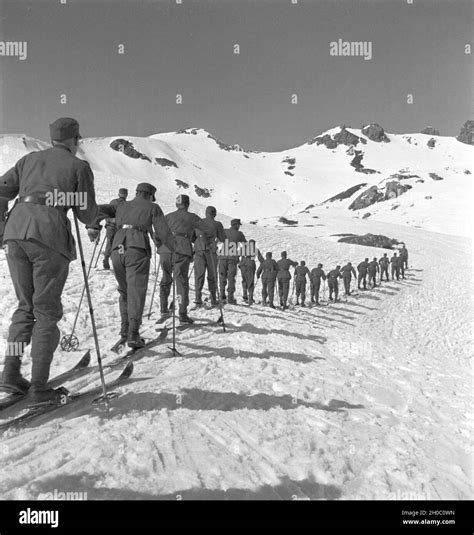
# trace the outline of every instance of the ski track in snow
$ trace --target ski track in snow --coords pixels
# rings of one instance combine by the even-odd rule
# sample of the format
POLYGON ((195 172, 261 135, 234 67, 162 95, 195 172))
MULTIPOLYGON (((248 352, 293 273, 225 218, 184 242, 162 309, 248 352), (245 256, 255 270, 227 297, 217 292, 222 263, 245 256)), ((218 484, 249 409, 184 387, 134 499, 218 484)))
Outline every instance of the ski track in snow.
MULTIPOLYGON (((144 357, 136 361, 133 380, 122 386, 109 415, 85 402, 74 405, 22 429, 5 431, 0 437, 0 497, 4 499, 40 499, 52 491, 86 492, 89 499, 259 498, 264 499, 468 499, 472 497, 471 448, 472 402, 470 301, 466 283, 456 284, 457 274, 470 274, 469 243, 466 239, 385 224, 348 221, 347 230, 365 225, 370 231, 393 229, 389 234, 408 241, 411 268, 405 281, 384 283, 373 291, 363 292, 326 307, 282 311, 245 305, 225 306, 226 333, 217 325, 195 326, 177 333, 177 345, 182 357, 170 357, 171 332, 166 343, 147 349, 144 357)), ((292 231, 254 227, 243 230, 266 250, 277 252, 286 248, 293 259, 306 258, 311 268, 320 258, 328 269, 346 256, 356 263, 366 256, 380 256, 383 251, 305 237, 292 231)), ((92 272, 91 285, 105 364, 115 356, 109 352, 119 326, 116 284, 112 274, 92 272)), ((63 299, 65 316, 60 325, 63 334, 70 333, 82 287, 79 261, 73 263, 63 299)), ((3 254, 0 258, 2 314, 0 335, 4 340, 15 301, 3 254)), ((81 350, 93 347, 87 308, 84 302, 77 329, 81 350)), ((51 375, 65 371, 82 354, 57 351, 51 375)), ((100 382, 96 373, 75 379, 67 385, 73 392, 100 382)), ((215 310, 193 311, 194 317, 215 320, 219 313, 215 310)), ((154 318, 144 321, 143 333, 155 335, 154 318)), ((11 408, 0 415, 4 419, 15 412, 11 408)), ((117 374, 117 370, 106 370, 108 378, 117 374)), ((92 244, 84 243, 90 259, 92 244)), ((241 302, 239 273, 237 299, 241 302)), ((260 300, 260 283, 255 291, 260 300)))

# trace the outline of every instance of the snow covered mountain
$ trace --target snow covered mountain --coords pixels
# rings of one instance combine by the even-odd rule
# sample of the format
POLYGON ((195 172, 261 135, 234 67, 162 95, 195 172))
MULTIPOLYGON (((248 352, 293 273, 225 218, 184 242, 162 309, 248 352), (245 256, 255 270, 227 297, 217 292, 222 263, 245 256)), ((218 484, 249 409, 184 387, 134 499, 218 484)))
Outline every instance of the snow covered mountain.
MULTIPOLYGON (((471 230, 467 222, 471 202, 474 147, 455 138, 419 134, 389 135, 378 125, 369 125, 361 129, 341 127, 333 128, 298 147, 279 152, 252 152, 236 146, 226 145, 204 130, 195 128, 143 137, 118 136, 103 138, 88 138, 83 140, 78 156, 89 161, 99 181, 105 200, 123 183, 149 181, 158 187, 158 201, 166 206, 179 191, 188 193, 193 201, 218 207, 219 212, 248 222, 267 218, 266 223, 280 223, 279 217, 295 219, 294 215, 306 210, 310 217, 319 215, 323 210, 351 217, 368 217, 452 234, 469 235, 471 230)), ((44 142, 23 136, 13 135, 0 138, 1 152, 0 173, 24 153, 47 146, 44 142)))

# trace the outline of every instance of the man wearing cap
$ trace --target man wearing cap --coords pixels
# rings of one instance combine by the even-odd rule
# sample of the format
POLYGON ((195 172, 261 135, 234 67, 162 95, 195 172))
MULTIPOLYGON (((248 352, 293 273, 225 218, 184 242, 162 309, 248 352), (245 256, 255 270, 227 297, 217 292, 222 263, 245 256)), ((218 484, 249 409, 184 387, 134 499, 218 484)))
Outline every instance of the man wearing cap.
POLYGON ((276 276, 277 278, 278 267, 277 262, 272 257, 272 253, 267 251, 265 260, 260 265, 257 271, 257 280, 262 276, 262 305, 267 307, 267 297, 268 299, 268 306, 271 308, 275 308, 274 303, 274 295, 276 276))
POLYGON ((210 205, 206 209, 206 217, 201 221, 205 227, 201 230, 196 228, 196 238, 194 246, 195 302, 196 306, 202 306, 202 291, 207 270, 208 289, 210 293, 211 305, 216 306, 217 302, 216 298, 217 286, 216 282, 217 272, 217 242, 224 242, 226 237, 225 231, 221 222, 215 220, 216 214, 216 208, 210 205))
MULTIPOLYGON (((242 256, 238 265, 241 272, 242 280, 243 300, 247 302, 251 306, 254 302, 254 294, 255 280, 256 266, 255 257, 257 252, 261 255, 260 251, 257 251, 255 244, 255 240, 251 239, 249 242, 249 246, 242 256)), ((263 256, 260 262, 264 261, 263 256)))
POLYGON ((8 264, 18 303, 10 324, 2 380, 3 389, 25 393, 29 390, 29 397, 32 402, 58 402, 58 393, 47 387, 51 363, 60 335, 57 325, 63 314, 61 295, 68 275, 69 263, 76 258, 76 250, 67 213, 70 208, 83 224, 93 223, 98 211, 95 199, 94 176, 88 163, 76 157, 80 137, 78 121, 71 118, 60 118, 50 125, 51 148, 31 153, 20 159, 13 168, 0 177, 0 197, 5 201, 16 199, 5 226, 3 240, 8 264), (20 373, 21 360, 25 347, 31 343, 32 366, 31 385, 20 373), (64 200, 81 198, 83 202, 67 204, 64 200), (56 203, 51 202, 51 198, 59 199, 56 203))
POLYGON ((323 269, 323 264, 319 263, 316 268, 312 269, 310 274, 311 288, 311 302, 319 306, 319 295, 321 282, 321 278, 326 281, 326 275, 323 269))
POLYGON ((92 242, 96 239, 100 231, 99 220, 108 217, 114 218, 117 230, 113 239, 111 257, 115 276, 118 284, 120 313, 121 317, 120 342, 126 343, 132 348, 141 348, 144 344, 144 340, 140 337, 139 330, 142 320, 149 278, 151 250, 148 234, 153 236, 157 247, 164 243, 172 252, 175 247, 174 239, 159 205, 155 203, 156 188, 148 183, 141 183, 137 185, 135 198, 130 201, 123 201, 117 204, 100 205, 100 214, 94 225, 90 227, 88 232, 92 242))
POLYGON ((287 258, 287 252, 283 251, 281 254, 281 259, 277 262, 278 268, 277 278, 278 284, 280 303, 280 305, 284 311, 288 308, 287 302, 289 291, 289 286, 291 278, 290 267, 296 267, 298 263, 287 258))
POLYGON ((220 294, 223 301, 227 300, 228 304, 237 304, 234 296, 235 290, 235 283, 237 271, 237 267, 239 260, 239 244, 247 241, 243 233, 239 230, 241 225, 240 219, 232 219, 230 228, 225 230, 226 238, 222 252, 222 254, 218 254, 219 273, 220 283, 220 294), (226 285, 228 294, 226 298, 226 285))
POLYGON ((189 268, 193 255, 192 243, 195 238, 195 229, 206 231, 207 224, 196 214, 189 211, 190 199, 188 195, 181 194, 177 196, 176 201, 177 210, 167 214, 165 218, 176 241, 176 248, 173 255, 169 248, 164 243, 158 250, 163 274, 160 284, 160 306, 163 320, 169 315, 168 300, 173 280, 173 271, 176 281, 177 299, 179 303, 179 317, 180 323, 194 323, 187 313, 187 308, 189 304, 189 268))
MULTIPOLYGON (((115 218, 107 218, 105 223, 106 231, 106 245, 104 253, 103 266, 104 269, 109 270, 110 266, 109 260, 111 255, 112 249, 112 245, 115 234, 117 230, 115 222, 115 218)), ((125 188, 120 188, 118 198, 112 200, 109 204, 116 207, 122 202, 126 201, 128 194, 128 190, 125 188)))

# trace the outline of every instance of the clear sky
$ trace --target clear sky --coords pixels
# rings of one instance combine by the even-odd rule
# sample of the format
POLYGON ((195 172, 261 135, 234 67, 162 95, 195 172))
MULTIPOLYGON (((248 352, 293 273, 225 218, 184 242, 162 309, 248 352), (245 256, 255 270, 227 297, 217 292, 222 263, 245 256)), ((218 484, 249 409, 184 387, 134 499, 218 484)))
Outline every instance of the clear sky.
POLYGON ((296 0, 226 0, 170 0, 63 0, 0 0, 0 41, 27 41, 27 60, 0 56, 0 133, 21 133, 47 140, 49 123, 59 116, 72 116, 80 120, 83 137, 126 135, 144 136, 189 127, 204 128, 226 143, 237 143, 251 150, 279 150, 302 144, 322 131, 341 124, 357 127, 376 121, 391 133, 418 132, 429 124, 440 130, 442 135, 457 135, 464 121, 472 118, 472 55, 465 54, 465 46, 472 41, 472 0, 385 0, 296 0), (330 56, 330 43, 339 40, 372 42, 372 59, 330 56), (60 104, 61 93, 67 96, 67 104, 60 104), (413 104, 407 104, 407 94, 413 94, 413 104), (176 95, 181 93, 183 102, 176 104, 176 95), (124 44, 124 54, 118 54, 119 44, 124 44), (236 43, 240 46, 240 54, 233 54, 236 43), (296 93, 298 104, 291 102, 296 93))

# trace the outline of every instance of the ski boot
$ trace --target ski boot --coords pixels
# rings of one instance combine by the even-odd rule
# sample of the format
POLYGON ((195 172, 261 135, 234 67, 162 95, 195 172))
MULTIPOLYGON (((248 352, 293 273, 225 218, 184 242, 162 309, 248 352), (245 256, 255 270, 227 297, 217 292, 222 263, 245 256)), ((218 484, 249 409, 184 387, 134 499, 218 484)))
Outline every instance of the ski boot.
POLYGON ((21 363, 19 356, 6 356, 2 379, 0 383, 0 390, 10 393, 26 394, 31 386, 29 381, 22 376, 20 371, 21 363))
POLYGON ((108 259, 104 258, 103 263, 103 269, 106 270, 110 270, 110 264, 108 259))
POLYGON ((188 313, 180 313, 179 316, 179 320, 180 324, 193 324, 194 322, 195 321, 186 314, 188 313))
POLYGON ((39 386, 33 385, 28 393, 27 397, 30 406, 37 407, 53 405, 62 405, 67 404, 69 392, 66 388, 62 387, 56 389, 46 388, 46 386, 39 386))

